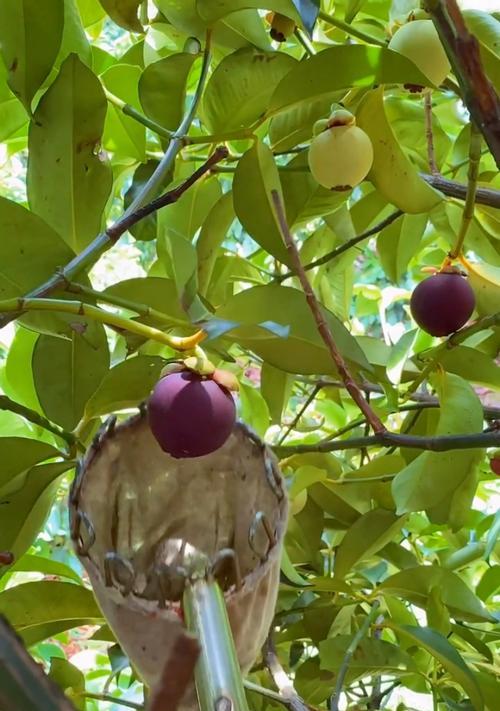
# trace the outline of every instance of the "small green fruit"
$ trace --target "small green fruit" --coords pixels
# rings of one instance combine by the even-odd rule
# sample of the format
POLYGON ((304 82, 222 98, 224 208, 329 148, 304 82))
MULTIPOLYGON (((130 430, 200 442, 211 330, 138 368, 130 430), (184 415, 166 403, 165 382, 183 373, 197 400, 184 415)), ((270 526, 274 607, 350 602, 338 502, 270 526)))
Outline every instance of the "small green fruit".
POLYGON ((311 173, 318 183, 328 189, 347 189, 356 186, 366 177, 373 163, 373 148, 369 136, 361 129, 354 125, 336 125, 323 131, 312 139, 308 155, 308 160, 311 173))
POLYGON ((395 33, 389 43, 388 47, 410 59, 427 78, 438 87, 442 83, 450 71, 451 67, 446 54, 432 20, 414 20, 400 27, 395 33))

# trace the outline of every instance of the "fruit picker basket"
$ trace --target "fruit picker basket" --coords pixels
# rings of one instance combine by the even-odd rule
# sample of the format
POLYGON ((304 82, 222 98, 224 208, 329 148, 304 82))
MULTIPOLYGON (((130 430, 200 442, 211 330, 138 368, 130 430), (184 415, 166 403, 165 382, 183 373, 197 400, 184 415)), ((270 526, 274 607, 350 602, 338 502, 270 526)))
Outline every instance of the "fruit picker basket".
MULTIPOLYGON (((163 450, 152 432, 146 404, 138 414, 118 424, 114 415, 104 424, 80 463, 70 494, 70 526, 77 554, 88 574, 96 597, 109 626, 148 688, 156 685, 180 635, 184 634, 183 595, 201 558, 205 561, 207 573, 222 589, 240 669, 245 674, 254 663, 265 640, 273 617, 279 581, 281 549, 286 525, 288 503, 283 480, 273 453, 244 423, 235 422, 227 439, 218 449, 202 456, 174 457, 163 450)), ((195 689, 192 684, 185 694, 184 705, 193 706, 195 689)), ((195 408, 185 416, 196 424, 195 408)), ((154 394, 148 403, 154 408, 154 394)))

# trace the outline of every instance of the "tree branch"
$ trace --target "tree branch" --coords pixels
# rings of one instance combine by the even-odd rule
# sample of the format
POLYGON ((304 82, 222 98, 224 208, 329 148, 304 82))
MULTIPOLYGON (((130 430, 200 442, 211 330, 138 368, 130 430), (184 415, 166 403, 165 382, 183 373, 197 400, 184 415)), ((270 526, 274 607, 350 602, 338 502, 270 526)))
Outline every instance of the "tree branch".
POLYGON ((432 175, 439 173, 439 171, 436 163, 433 132, 432 121, 432 91, 426 90, 424 94, 424 106, 425 128, 427 147, 428 162, 430 171, 432 175))
POLYGON ((479 42, 468 30, 456 0, 426 0, 425 5, 432 18, 461 89, 464 101, 473 120, 481 131, 500 170, 500 100, 493 86, 486 75, 481 60, 479 42))
MULTIPOLYGON (((419 175, 429 184, 447 196, 456 198, 461 200, 465 200, 467 195, 467 185, 457 182, 449 180, 440 175, 430 175, 422 173, 419 175)), ((476 192, 475 199, 475 203, 497 208, 500 208, 500 191, 492 189, 478 187, 476 192)))
POLYGON ((21 404, 16 402, 5 395, 0 395, 0 410, 10 411, 23 417, 30 422, 39 426, 64 440, 70 446, 76 442, 76 437, 70 432, 66 431, 40 414, 36 411, 21 404))
POLYGON ((309 707, 297 693, 291 680, 286 673, 279 660, 277 655, 275 646, 270 632, 265 644, 263 651, 264 663, 268 670, 275 684, 279 691, 280 696, 291 711, 309 711, 309 707))
POLYGON ((500 447, 500 430, 463 435, 423 436, 416 436, 389 432, 387 431, 366 437, 351 438, 346 440, 324 441, 313 444, 306 444, 275 446, 270 445, 280 458, 285 458, 297 454, 312 452, 326 452, 337 451, 367 447, 402 447, 440 452, 445 451, 493 447, 500 447))
POLYGON ((450 259, 455 259, 461 254, 466 235, 471 222, 474 216, 475 201, 481 154, 482 137, 475 123, 471 122, 470 127, 471 134, 470 137, 469 158, 468 179, 466 198, 459 232, 456 243, 449 255, 450 259))
MULTIPOLYGON (((175 159, 184 144, 184 137, 193 121, 206 80, 211 58, 211 33, 208 29, 206 36, 206 40, 202 66, 199 79, 191 105, 169 145, 166 152, 152 176, 127 209, 118 223, 137 211, 141 207, 157 192, 175 159)), ((92 266, 103 253, 113 246, 114 242, 106 230, 98 235, 86 248, 61 269, 60 269, 42 284, 31 291, 25 296, 32 298, 44 297, 63 287, 66 282, 70 281, 80 272, 92 266)), ((17 318, 20 314, 16 313, 7 317, 0 317, 0 329, 8 323, 17 318)), ((108 229, 113 230, 116 224, 108 229)))
POLYGON ((345 655, 338 673, 335 689, 330 699, 329 707, 330 711, 338 711, 341 692, 344 686, 346 676, 353 656, 357 648, 369 630, 370 626, 377 616, 380 603, 375 600, 370 612, 366 617, 362 625, 351 641, 345 653, 345 655))
POLYGON ((374 432, 379 433, 386 431, 384 425, 370 406, 359 387, 354 380, 335 342, 329 327, 325 320, 318 302, 300 260, 299 252, 288 227, 284 208, 278 191, 272 190, 271 195, 282 235, 291 259, 295 272, 299 279, 309 307, 317 326, 318 331, 326 346, 342 380, 345 384, 347 390, 358 407, 365 416, 374 432))

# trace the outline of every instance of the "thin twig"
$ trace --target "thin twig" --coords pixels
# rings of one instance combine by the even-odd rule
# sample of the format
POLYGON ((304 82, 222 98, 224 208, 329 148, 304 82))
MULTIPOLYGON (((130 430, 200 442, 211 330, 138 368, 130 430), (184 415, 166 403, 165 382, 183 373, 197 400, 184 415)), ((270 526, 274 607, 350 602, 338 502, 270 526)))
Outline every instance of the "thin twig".
POLYGON ((322 21, 343 31, 347 34, 362 40, 370 44, 386 47, 387 43, 367 33, 362 31, 343 21, 327 14, 326 12, 320 11, 317 17, 322 21))
POLYGON ((194 669, 200 652, 199 644, 193 636, 182 633, 175 642, 168 661, 165 665, 158 685, 153 690, 146 711, 176 711, 180 704, 194 673, 194 669))
POLYGON ((431 15, 455 75, 459 83, 464 101, 473 120, 481 131, 499 168, 500 168, 500 99, 484 70, 480 54, 480 46, 478 40, 469 32, 456 0, 425 0, 425 7, 431 15))
POLYGON ((162 126, 116 96, 104 88, 105 96, 109 103, 113 105, 125 115, 133 119, 137 122, 148 128, 157 134, 169 140, 176 134, 162 126))
POLYGON ((76 695, 81 697, 105 702, 123 706, 124 707, 132 709, 135 709, 139 711, 143 711, 144 707, 143 705, 139 703, 126 700, 121 698, 106 694, 94 693, 86 691, 76 695))
MULTIPOLYGON (((205 48, 200 76, 191 105, 180 124, 175 138, 171 140, 164 156, 151 177, 124 213, 122 220, 134 213, 157 193, 177 155, 184 144, 184 137, 193 121, 208 73, 211 55, 210 47, 211 33, 207 31, 205 48)), ((59 269, 43 283, 28 293, 26 297, 33 298, 44 297, 61 288, 78 274, 92 266, 102 254, 113 246, 114 242, 109 236, 108 231, 104 231, 95 238, 86 248, 63 267, 59 269)), ((17 313, 6 316, 0 317, 0 328, 21 315, 17 313)), ((109 229, 113 230, 114 225, 109 229)))
POLYGON ((288 227, 284 207, 278 191, 273 190, 271 194, 281 232, 295 272, 299 279, 309 307, 317 326, 319 333, 325 344, 342 380, 345 384, 347 390, 358 407, 368 420, 375 433, 385 432, 386 428, 367 402, 361 390, 354 380, 335 342, 330 329, 323 316, 320 305, 316 298, 310 283, 300 261, 299 252, 288 227))
POLYGON ((30 422, 39 426, 64 440, 70 446, 76 442, 75 436, 70 432, 63 429, 40 414, 36 411, 21 404, 16 402, 5 395, 0 395, 0 410, 10 411, 23 417, 30 422))
POLYGON ((278 441, 278 444, 281 445, 285 440, 291 431, 295 428, 309 406, 312 403, 320 389, 320 386, 316 385, 306 399, 302 405, 298 410, 294 418, 290 424, 286 428, 284 432, 278 441))
POLYGON ((471 222, 473 218, 480 162, 482 141, 482 135, 473 122, 470 126, 471 133, 470 137, 469 158, 468 179, 466 199, 463 211, 460 228, 456 243, 449 255, 450 259, 455 259, 461 254, 466 235, 471 222))
MULTIPOLYGON (((336 258, 361 242, 378 233, 383 229, 391 224, 405 213, 400 210, 396 210, 378 224, 345 242, 331 251, 319 258, 307 264, 302 267, 303 271, 306 272, 312 269, 323 265, 336 258)), ((275 276, 275 280, 279 282, 296 275, 296 270, 290 270, 287 273, 275 276)))
POLYGON ((425 128, 427 147, 428 163, 431 174, 438 174, 439 170, 436 163, 434 143, 432 120, 432 92, 428 89, 424 94, 424 106, 425 128))
POLYGON ((384 432, 366 437, 351 438, 346 440, 324 441, 313 444, 305 444, 276 446, 270 445, 280 458, 286 458, 296 454, 302 454, 312 452, 328 452, 362 448, 363 447, 389 447, 393 446, 441 452, 461 449, 481 449, 491 447, 500 447, 500 430, 462 435, 424 436, 416 436, 400 433, 384 432))
POLYGON ((308 706, 297 693, 290 678, 286 673, 279 660, 277 655, 275 646, 270 632, 265 644, 263 651, 264 663, 271 675, 280 695, 286 701, 290 711, 309 711, 308 706))
POLYGON ((329 707, 330 711, 338 711, 339 707, 340 696, 342 692, 351 660, 357 648, 369 630, 370 626, 377 616, 380 603, 375 600, 370 612, 366 617, 362 625, 351 641, 346 651, 337 677, 335 689, 330 699, 329 707))
POLYGON ((306 55, 310 57, 315 55, 316 53, 315 49, 313 45, 305 34, 299 27, 295 27, 294 34, 298 41, 300 45, 305 49, 306 55))

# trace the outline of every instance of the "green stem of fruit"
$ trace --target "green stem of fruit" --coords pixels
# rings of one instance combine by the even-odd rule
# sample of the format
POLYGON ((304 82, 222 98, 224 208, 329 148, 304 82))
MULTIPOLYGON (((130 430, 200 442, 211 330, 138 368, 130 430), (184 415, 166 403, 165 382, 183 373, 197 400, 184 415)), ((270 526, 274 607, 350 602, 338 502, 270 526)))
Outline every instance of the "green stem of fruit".
POLYGON ((379 611, 380 603, 375 601, 369 613, 366 617, 358 631, 354 636, 349 645, 346 651, 340 668, 338 672, 335 689, 330 699, 329 707, 330 711, 338 711, 340 698, 344 685, 349 666, 353 656, 362 640, 367 634, 371 625, 375 620, 379 611))
POLYGON ((432 119, 432 90, 429 89, 424 92, 424 106, 425 128, 427 146, 427 150, 429 169, 431 174, 438 174, 439 170, 436 163, 433 132, 432 119))
POLYGON ((87 692, 87 691, 79 694, 75 694, 75 697, 78 697, 96 700, 118 705, 131 709, 142 710, 144 709, 144 705, 140 703, 133 702, 110 695, 97 693, 87 692))
POLYGON ((316 51, 313 45, 308 38, 297 26, 294 31, 294 35, 299 43, 303 48, 308 56, 311 57, 315 55, 316 51))
POLYGON ((343 31, 347 34, 362 40, 370 44, 386 47, 387 43, 369 34, 362 31, 343 21, 333 17, 322 11, 319 11, 318 18, 322 21, 343 31))
POLYGON ((70 301, 45 298, 41 299, 35 298, 20 298, 0 301, 0 313, 32 311, 54 311, 88 317, 95 321, 121 329, 141 336, 148 340, 152 340, 179 351, 192 350, 204 337, 204 331, 199 331, 187 337, 181 337, 169 336, 162 331, 146 325, 103 310, 98 307, 90 305, 80 301, 70 301))
MULTIPOLYGON (((214 134, 210 134, 197 136, 185 136, 183 139, 183 146, 199 144, 208 144, 234 140, 254 139, 254 129, 253 127, 249 129, 242 129, 214 134)), ((255 124, 255 128, 259 127, 255 124)))
POLYGON ((449 255, 450 259, 455 259, 462 253, 464 241, 469 227, 474 215, 474 210, 476 199, 476 195, 478 184, 478 178, 481 154, 482 140, 482 135, 473 121, 470 125, 471 134, 470 137, 468 178, 466 198, 459 232, 455 246, 449 255))
POLYGON ((16 402, 5 395, 0 395, 0 410, 10 411, 23 417, 32 423, 39 426, 64 440, 70 446, 76 442, 75 436, 70 432, 63 429, 40 414, 36 411, 21 404, 16 402))
POLYGON ((95 299, 100 302, 115 306, 135 312, 140 316, 154 319, 164 323, 170 326, 177 326, 186 327, 186 321, 170 316, 151 307, 146 304, 140 303, 109 293, 96 290, 76 282, 68 282, 65 288, 65 290, 71 293, 84 295, 95 299))
POLYGON ((268 689, 252 682, 248 680, 244 680, 244 686, 247 690, 258 694, 290 709, 291 705, 289 701, 281 696, 278 692, 268 689))
POLYGON ((330 329, 323 315, 320 304, 317 300, 300 260, 300 255, 288 225, 284 206, 281 198, 277 190, 271 190, 271 196, 281 233, 287 249, 293 269, 300 281, 308 305, 317 327, 319 333, 327 348, 332 360, 352 399, 366 418, 375 433, 382 433, 386 431, 385 426, 370 406, 351 374, 344 359, 337 346, 330 329))
POLYGON ((107 100, 125 115, 133 119, 144 126, 148 128, 158 135, 170 140, 174 136, 174 132, 167 129, 156 122, 150 119, 145 115, 110 92, 104 87, 105 94, 107 100))

